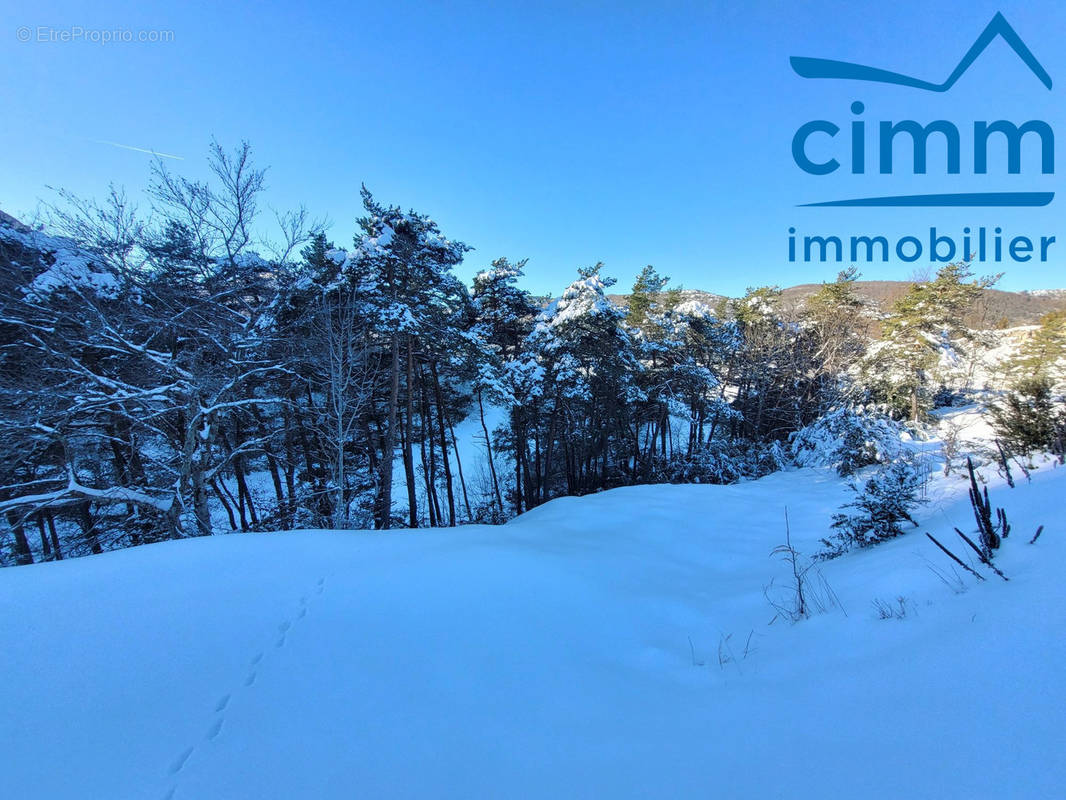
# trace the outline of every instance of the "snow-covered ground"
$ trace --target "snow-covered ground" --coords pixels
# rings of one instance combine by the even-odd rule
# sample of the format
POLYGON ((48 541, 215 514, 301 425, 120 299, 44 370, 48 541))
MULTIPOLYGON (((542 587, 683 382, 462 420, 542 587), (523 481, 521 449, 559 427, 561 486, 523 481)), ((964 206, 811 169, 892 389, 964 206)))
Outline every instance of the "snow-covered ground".
POLYGON ((0 571, 0 798, 170 798, 791 797, 1052 797, 1066 784, 1066 762, 1061 757, 1066 727, 1066 610, 1062 586, 1066 538, 1059 519, 1066 469, 1045 465, 1011 491, 987 468, 993 503, 1005 507, 1015 529, 997 559, 1010 581, 955 578, 951 563, 921 534, 927 530, 954 547, 951 526, 974 527, 962 479, 935 473, 914 534, 819 566, 840 605, 793 625, 775 616, 763 590, 775 597, 790 573, 769 551, 784 541, 786 506, 794 546, 812 554, 847 492, 843 481, 825 469, 794 470, 731 486, 644 486, 554 501, 504 526, 384 533, 301 532, 233 535, 166 543, 85 558, 0 571), (880 619, 875 600, 904 611, 903 619, 880 619), (1027 544, 1039 523, 1048 526, 1036 545, 1027 544))

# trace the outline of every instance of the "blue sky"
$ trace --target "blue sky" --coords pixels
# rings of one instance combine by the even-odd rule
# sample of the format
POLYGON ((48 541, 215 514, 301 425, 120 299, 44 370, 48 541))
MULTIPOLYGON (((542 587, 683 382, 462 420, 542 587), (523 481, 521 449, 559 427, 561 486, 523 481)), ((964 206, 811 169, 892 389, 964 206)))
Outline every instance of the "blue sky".
MULTIPOLYGON (((475 247, 460 272, 465 278, 496 257, 528 258, 527 287, 558 294, 580 266, 602 260, 625 287, 648 262, 687 287, 736 294, 748 286, 831 280, 843 264, 787 263, 787 233, 928 237, 929 227, 959 238, 963 226, 1001 226, 1008 235, 1059 236, 1048 264, 977 265, 978 273, 1005 271, 1002 289, 1066 287, 1066 196, 1041 209, 811 209, 800 203, 846 197, 950 191, 1064 190, 1060 175, 1040 175, 1029 159, 1021 176, 1009 176, 997 155, 988 176, 973 176, 968 132, 974 119, 1044 120, 1065 132, 1066 10, 1061 2, 817 2, 277 3, 239 9, 216 1, 160 5, 102 0, 89 8, 80 3, 6 4, 1 35, 0 209, 26 215, 53 185, 84 195, 103 195, 112 180, 136 194, 147 182, 150 156, 100 143, 115 142, 181 156, 167 165, 194 178, 203 174, 207 143, 251 141, 260 163, 269 166, 269 203, 281 208, 303 202, 313 214, 328 216, 336 243, 350 244, 363 181, 379 199, 431 214, 446 233, 475 247), (928 175, 807 175, 791 159, 792 133, 807 120, 828 118, 847 130, 852 100, 863 100, 871 131, 879 120, 952 120, 963 133, 963 174, 948 177, 935 156, 928 175), (1002 12, 1056 82, 1049 93, 1001 41, 995 43, 948 94, 897 87, 801 79, 788 66, 792 54, 855 61, 938 81, 945 78, 997 10, 1002 12), (171 30, 174 40, 165 43, 19 42, 17 28, 90 29, 171 30)), ((870 279, 904 279, 922 263, 859 265, 870 279)))

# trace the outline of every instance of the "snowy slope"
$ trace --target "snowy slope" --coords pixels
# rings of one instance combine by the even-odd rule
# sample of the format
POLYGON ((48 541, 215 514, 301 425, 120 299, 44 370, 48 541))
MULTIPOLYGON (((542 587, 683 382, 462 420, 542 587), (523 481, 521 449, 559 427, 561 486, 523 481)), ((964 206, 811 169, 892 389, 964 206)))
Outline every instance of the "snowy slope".
MULTIPOLYGON (((967 580, 958 594, 928 568, 948 571, 948 562, 919 532, 821 566, 842 606, 795 625, 776 620, 762 592, 770 580, 787 581, 786 567, 768 555, 783 539, 786 504, 795 545, 812 553, 847 491, 833 473, 807 468, 732 486, 645 486, 556 500, 502 527, 410 532, 248 534, 172 542, 80 559, 0 571, 0 761, 0 797, 182 798, 783 797, 1045 797, 1058 795, 1066 777, 1061 755, 1066 694, 1066 620, 1060 576, 1066 563, 1066 535, 1058 522, 1066 470, 1047 466, 1013 491, 991 480, 993 503, 1005 506, 1016 528, 998 558, 1011 583, 967 580), (904 597, 905 619, 880 620, 871 603, 904 597), (1049 526, 1036 545, 1026 542, 1040 523, 1049 526)), ((921 527, 949 540, 950 525, 973 528, 964 485, 955 475, 932 484, 921 527)))

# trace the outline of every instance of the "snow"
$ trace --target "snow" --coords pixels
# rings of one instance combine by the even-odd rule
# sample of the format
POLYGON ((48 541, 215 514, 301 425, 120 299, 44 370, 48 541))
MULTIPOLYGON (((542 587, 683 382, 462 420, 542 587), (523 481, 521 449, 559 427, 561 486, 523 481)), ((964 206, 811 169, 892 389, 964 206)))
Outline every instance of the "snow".
POLYGON ((123 487, 113 487, 105 489, 92 488, 79 484, 71 472, 66 488, 42 494, 22 496, 0 502, 0 513, 18 507, 22 504, 31 503, 39 507, 57 506, 65 504, 76 498, 126 502, 133 504, 151 507, 162 513, 170 511, 175 500, 173 495, 166 497, 156 497, 145 492, 123 487))
POLYGON ((789 449, 796 464, 800 466, 840 468, 842 464, 873 463, 885 463, 899 456, 913 436, 904 428, 885 417, 840 407, 831 411, 808 426, 790 435, 789 449))
MULTIPOLYGON (((480 414, 475 403, 471 413, 454 426, 455 436, 454 444, 458 447, 459 455, 468 483, 473 475, 475 479, 483 478, 483 484, 488 485, 488 464, 485 440, 480 414)), ((498 428, 506 424, 508 419, 507 409, 484 401, 485 424, 490 434, 498 428)), ((454 456, 454 451, 450 449, 448 454, 452 460, 452 469, 457 478, 457 467, 454 456)), ((502 462, 496 464, 497 470, 504 469, 502 462)), ((497 462, 501 461, 500 456, 494 452, 497 462)))
POLYGON ((370 241, 379 248, 388 248, 394 238, 395 232, 391 226, 387 224, 383 224, 381 233, 375 237, 371 237, 370 241))
POLYGON ((595 274, 572 282, 558 299, 551 301, 538 317, 537 324, 538 330, 545 331, 579 320, 584 316, 607 315, 617 315, 621 313, 607 298, 604 293, 606 288, 601 278, 595 274))
MULTIPOLYGON (((453 476, 457 515, 462 521, 467 518, 459 476, 460 461, 472 508, 475 512, 479 501, 486 502, 492 498, 493 492, 484 431, 476 401, 469 414, 454 425, 455 441, 449 431, 449 461, 453 476), (455 456, 458 447, 458 462, 455 456)), ((393 466, 393 514, 404 519, 409 510, 406 474, 402 458, 397 457, 393 466)), ((507 421, 508 413, 505 408, 492 404, 486 399, 484 403, 485 423, 490 435, 507 421)), ((420 463, 415 464, 415 492, 420 513, 426 514, 427 500, 423 469, 420 463)), ((493 448, 493 463, 499 476, 509 475, 513 469, 513 461, 493 448)), ((438 472, 443 474, 443 464, 439 464, 438 472)), ((441 501, 445 494, 441 491, 441 501)))
POLYGON ((699 300, 689 299, 678 303, 674 310, 676 314, 701 319, 714 320, 715 316, 714 310, 707 304, 699 300))
POLYGON ((934 478, 915 533, 819 566, 841 604, 793 626, 774 616, 763 587, 787 583, 788 571, 769 551, 783 542, 786 505, 794 546, 812 554, 848 490, 829 469, 798 469, 731 486, 642 486, 553 501, 501 527, 383 533, 288 532, 190 539, 0 572, 0 706, 1 797, 293 798, 410 797, 953 797, 1056 796, 1066 776, 1060 753, 1066 693, 1061 579, 1066 541, 1057 523, 1066 470, 1046 464, 1011 491, 987 468, 992 504, 1005 506, 1015 530, 996 559, 1011 580, 955 581, 947 559, 921 533, 927 530, 951 544, 951 527, 973 528, 965 482, 956 474, 934 478), (895 604, 903 597, 904 619, 879 620, 873 601, 895 604), (1049 526, 1036 545, 1026 544, 1038 524, 1049 526))
POLYGON ((30 298, 40 298, 65 288, 90 289, 102 296, 115 297, 120 286, 114 275, 94 262, 93 256, 69 238, 51 235, 23 227, 16 227, 6 224, 0 224, 0 242, 6 241, 14 243, 32 252, 48 253, 51 263, 35 277, 31 284, 23 290, 30 298))

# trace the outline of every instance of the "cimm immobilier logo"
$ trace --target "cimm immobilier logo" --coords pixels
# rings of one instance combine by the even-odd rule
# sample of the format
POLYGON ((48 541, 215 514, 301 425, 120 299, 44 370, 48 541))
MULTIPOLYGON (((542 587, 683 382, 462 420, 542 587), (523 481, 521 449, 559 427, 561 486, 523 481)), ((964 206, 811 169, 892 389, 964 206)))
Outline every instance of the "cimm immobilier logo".
MULTIPOLYGON (((909 136, 913 143, 912 174, 926 175, 930 136, 946 143, 946 173, 960 174, 962 167, 960 128, 944 118, 923 125, 915 120, 880 121, 877 131, 878 151, 875 157, 866 153, 865 103, 856 99, 851 105, 850 135, 841 135, 841 126, 829 120, 812 120, 799 127, 792 140, 792 156, 798 168, 811 175, 824 176, 846 168, 854 175, 864 175, 875 167, 881 175, 892 175, 897 166, 893 163, 893 142, 897 136, 909 136), (826 137, 837 156, 816 162, 807 147, 818 137, 826 137)), ((1055 236, 1004 236, 1000 226, 991 229, 964 227, 958 240, 929 227, 928 236, 904 236, 891 243, 886 236, 798 236, 795 227, 789 227, 788 250, 790 261, 888 261, 891 254, 903 262, 927 261, 942 262, 972 258, 980 262, 1046 262, 1055 236)), ((1001 37, 1047 90, 1052 90, 1052 78, 1003 16, 997 13, 944 82, 937 83, 871 66, 819 58, 791 57, 793 72, 806 79, 831 79, 897 86, 938 93, 948 92, 995 38, 1001 37)), ((1033 170, 1038 164, 1041 175, 1054 174, 1054 133, 1047 121, 1031 120, 1018 124, 1008 120, 973 121, 973 176, 989 174, 989 141, 995 134, 1000 144, 1006 142, 1006 174, 1022 175, 1023 138, 1028 143, 1026 166, 1033 170), (1039 143, 1039 159, 1031 157, 1034 143, 1039 143)), ((999 192, 937 193, 834 199, 798 204, 803 207, 928 208, 1010 208, 1047 206, 1055 198, 1052 191, 1013 191, 999 192)), ((824 153, 826 142, 823 138, 817 151, 824 153)))

